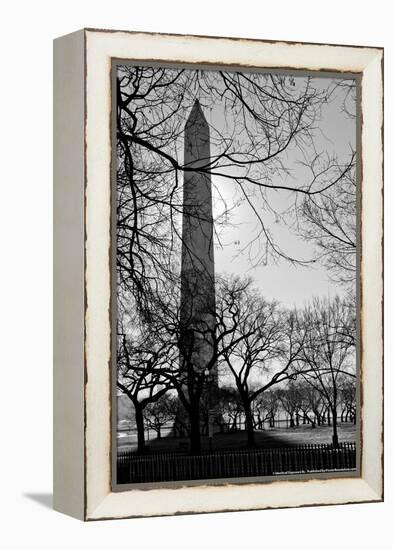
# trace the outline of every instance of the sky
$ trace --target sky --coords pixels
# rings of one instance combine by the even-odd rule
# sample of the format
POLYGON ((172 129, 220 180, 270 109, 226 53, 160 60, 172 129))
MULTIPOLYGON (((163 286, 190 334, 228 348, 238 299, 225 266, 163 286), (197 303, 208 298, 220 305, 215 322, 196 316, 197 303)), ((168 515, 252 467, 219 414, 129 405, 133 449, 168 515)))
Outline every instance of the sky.
MULTIPOLYGON (((244 202, 233 210, 233 224, 220 231, 220 238, 215 237, 215 260, 216 274, 222 273, 252 276, 255 284, 266 298, 277 300, 285 306, 290 307, 295 306, 300 307, 311 300, 313 296, 333 296, 337 294, 344 294, 344 289, 330 280, 327 270, 321 263, 314 263, 310 266, 292 265, 284 260, 255 265, 247 251, 241 253, 246 243, 250 242, 250 235, 254 235, 257 229, 257 221, 249 206, 244 202)), ((317 149, 325 150, 347 159, 351 148, 356 147, 356 120, 347 116, 342 110, 343 93, 337 92, 335 98, 324 106, 315 140, 317 149)), ((312 244, 297 236, 284 223, 277 220, 271 213, 262 210, 262 201, 256 200, 256 206, 262 214, 262 218, 282 249, 292 257, 304 259, 311 259, 315 250, 312 244)), ((224 197, 229 205, 234 204, 239 197, 236 191, 235 183, 228 179, 213 177, 213 217, 218 217, 223 208, 221 197, 224 197)), ((286 184, 293 185, 297 178, 310 178, 310 173, 303 167, 295 163, 298 154, 291 150, 287 154, 286 164, 291 167, 292 173, 286 184)), ((282 191, 270 192, 269 200, 278 211, 284 210, 293 199, 293 193, 282 191)), ((217 113, 205 112, 206 118, 213 127, 216 123, 217 113)), ((326 78, 314 80, 315 86, 326 86, 326 78)), ((283 181, 277 176, 275 183, 279 184, 283 181)))

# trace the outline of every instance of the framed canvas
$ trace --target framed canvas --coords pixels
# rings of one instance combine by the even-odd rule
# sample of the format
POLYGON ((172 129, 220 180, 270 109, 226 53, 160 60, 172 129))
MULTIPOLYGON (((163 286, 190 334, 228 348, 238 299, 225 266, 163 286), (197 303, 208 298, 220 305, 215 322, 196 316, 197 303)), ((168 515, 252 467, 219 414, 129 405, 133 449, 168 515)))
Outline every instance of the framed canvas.
POLYGON ((379 48, 85 29, 55 40, 54 55, 54 507, 63 513, 85 520, 381 501, 383 494, 383 48, 379 48))

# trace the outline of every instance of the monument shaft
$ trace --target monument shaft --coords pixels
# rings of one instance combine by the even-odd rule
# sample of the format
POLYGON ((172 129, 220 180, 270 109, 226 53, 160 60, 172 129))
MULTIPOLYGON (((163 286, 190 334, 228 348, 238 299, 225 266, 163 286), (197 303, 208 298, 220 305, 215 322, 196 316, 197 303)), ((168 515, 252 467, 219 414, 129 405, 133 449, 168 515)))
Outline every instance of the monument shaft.
POLYGON ((182 257, 181 276, 181 300, 180 319, 185 337, 183 354, 190 354, 194 370, 205 370, 210 363, 210 374, 217 378, 216 368, 211 363, 213 349, 212 344, 215 319, 214 245, 213 232, 211 175, 202 171, 210 162, 210 142, 209 127, 197 99, 185 125, 184 152, 184 163, 186 168, 184 172, 183 195, 182 257), (196 173, 193 169, 200 169, 196 173))

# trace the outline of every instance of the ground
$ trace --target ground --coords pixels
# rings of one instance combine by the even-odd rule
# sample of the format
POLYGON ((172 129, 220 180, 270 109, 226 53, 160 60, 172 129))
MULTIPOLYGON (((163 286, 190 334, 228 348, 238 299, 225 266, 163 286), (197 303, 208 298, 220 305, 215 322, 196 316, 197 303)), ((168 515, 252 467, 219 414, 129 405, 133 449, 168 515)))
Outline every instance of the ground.
MULTIPOLYGON (((306 425, 293 428, 285 428, 264 430, 255 432, 256 443, 258 447, 263 448, 310 444, 331 443, 332 434, 332 430, 331 426, 321 426, 313 429, 310 425, 306 425)), ((211 444, 212 450, 227 449, 240 449, 246 447, 247 435, 245 431, 236 431, 223 434, 218 433, 213 436, 211 444)), ((173 452, 186 449, 187 443, 187 439, 168 437, 164 437, 161 439, 151 439, 147 443, 151 452, 173 452)), ((356 441, 356 426, 350 423, 339 424, 338 432, 339 442, 351 442, 356 441)), ((136 450, 136 437, 127 435, 118 439, 118 447, 120 451, 124 450, 136 450)), ((202 447, 207 450, 209 449, 209 439, 206 437, 202 437, 202 447)))

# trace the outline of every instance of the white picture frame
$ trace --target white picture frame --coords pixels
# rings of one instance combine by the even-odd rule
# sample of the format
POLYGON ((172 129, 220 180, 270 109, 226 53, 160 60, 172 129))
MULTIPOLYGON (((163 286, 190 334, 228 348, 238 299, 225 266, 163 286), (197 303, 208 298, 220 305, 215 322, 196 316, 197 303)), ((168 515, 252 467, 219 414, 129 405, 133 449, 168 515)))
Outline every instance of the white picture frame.
POLYGON ((382 48, 279 42, 226 38, 156 34, 85 29, 55 40, 54 51, 54 210, 55 218, 54 251, 55 292, 54 368, 54 509, 83 520, 135 517, 379 501, 383 499, 383 225, 383 52, 382 48), (361 330, 361 461, 359 477, 345 477, 324 479, 229 483, 215 485, 199 482, 179 487, 164 486, 113 491, 111 481, 111 246, 111 65, 113 59, 237 67, 358 73, 361 78, 361 255, 360 263, 361 330))

